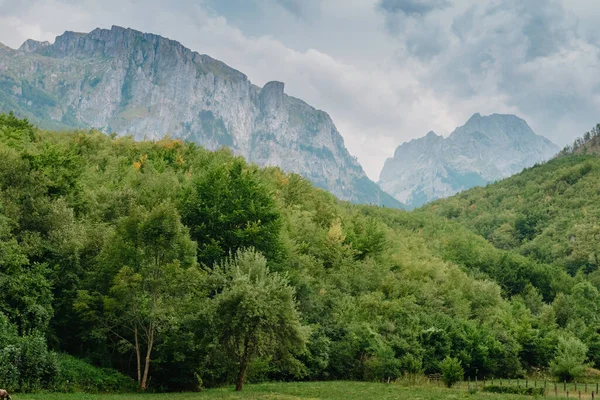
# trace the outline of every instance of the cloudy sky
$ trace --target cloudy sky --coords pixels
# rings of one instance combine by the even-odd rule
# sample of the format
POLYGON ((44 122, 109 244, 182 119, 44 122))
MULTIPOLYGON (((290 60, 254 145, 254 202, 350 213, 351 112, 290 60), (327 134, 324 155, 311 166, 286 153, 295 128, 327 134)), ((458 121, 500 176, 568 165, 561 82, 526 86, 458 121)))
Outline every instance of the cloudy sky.
POLYGON ((179 41, 187 47, 221 60, 245 73, 253 83, 261 85, 273 79, 286 82, 286 93, 300 98, 331 115, 352 154, 356 155, 371 178, 377 180, 383 163, 402 142, 425 135, 430 129, 445 136, 475 113, 514 113, 527 120, 534 130, 562 146, 600 121, 600 32, 597 28, 600 12, 600 0, 170 0, 0 0, 0 42, 16 48, 27 38, 51 41, 65 30, 86 32, 98 27, 122 26, 159 34, 179 41))

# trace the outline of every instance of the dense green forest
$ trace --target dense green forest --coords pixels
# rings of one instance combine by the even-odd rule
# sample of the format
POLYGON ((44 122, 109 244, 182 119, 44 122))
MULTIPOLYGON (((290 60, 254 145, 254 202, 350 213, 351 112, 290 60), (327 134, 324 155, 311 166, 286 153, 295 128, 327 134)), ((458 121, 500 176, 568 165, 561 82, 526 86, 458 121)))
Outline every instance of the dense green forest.
POLYGON ((438 374, 449 356, 459 363, 467 376, 519 377, 542 369, 569 380, 590 367, 600 367, 600 275, 597 265, 600 161, 592 156, 568 156, 531 169, 498 184, 472 190, 414 212, 349 204, 313 187, 305 178, 273 168, 259 169, 224 149, 213 152, 168 137, 156 143, 92 131, 50 132, 39 130, 12 115, 1 115, 0 126, 0 381, 11 390, 128 390, 135 386, 157 390, 191 390, 223 384, 275 380, 382 380, 408 374, 438 374))

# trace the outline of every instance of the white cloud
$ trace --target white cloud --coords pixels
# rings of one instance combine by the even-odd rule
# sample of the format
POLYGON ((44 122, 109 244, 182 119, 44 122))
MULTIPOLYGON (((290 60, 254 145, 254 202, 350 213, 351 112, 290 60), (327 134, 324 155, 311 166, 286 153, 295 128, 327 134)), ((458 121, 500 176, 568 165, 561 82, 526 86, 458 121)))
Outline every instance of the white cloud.
MULTIPOLYGON (((600 47, 587 33, 585 26, 580 26, 577 14, 565 6, 570 4, 556 0, 489 0, 485 1, 463 1, 448 10, 435 11, 417 18, 409 18, 401 11, 388 11, 388 21, 405 22, 390 31, 402 42, 402 57, 423 60, 423 72, 418 80, 423 86, 434 89, 446 102, 454 114, 463 109, 466 115, 478 110, 483 113, 498 112, 512 112, 524 117, 538 133, 544 134, 559 144, 564 144, 596 123, 598 108, 598 89, 600 85, 600 47), (417 43, 444 43, 428 53, 428 47, 409 46, 417 31, 429 25, 434 27, 418 32, 417 43)), ((579 9, 593 2, 578 0, 579 9)))

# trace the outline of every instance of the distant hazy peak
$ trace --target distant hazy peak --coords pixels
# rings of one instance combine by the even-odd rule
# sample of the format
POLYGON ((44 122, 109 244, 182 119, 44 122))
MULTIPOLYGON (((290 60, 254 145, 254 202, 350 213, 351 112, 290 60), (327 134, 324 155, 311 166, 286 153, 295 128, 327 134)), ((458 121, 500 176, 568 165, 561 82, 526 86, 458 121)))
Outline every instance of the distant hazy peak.
MULTIPOLYGON (((483 118, 482 117, 480 113, 474 113, 469 119, 466 123, 467 124, 471 123, 478 120, 479 119, 483 118)), ((496 115, 495 113, 494 115, 496 115)))
POLYGON ((489 121, 511 121, 515 123, 520 123, 527 124, 525 120, 513 114, 509 114, 493 113, 489 115, 483 115, 477 112, 472 115, 463 126, 484 122, 489 121))
POLYGON ((42 42, 31 39, 28 39, 20 46, 18 50, 20 51, 29 53, 34 52, 42 48, 46 47, 50 45, 51 44, 47 41, 42 42))
POLYGON ((445 138, 430 131, 426 136, 402 144, 395 150, 394 157, 386 160, 380 175, 379 185, 398 200, 414 207, 441 197, 446 197, 462 190, 510 176, 538 162, 544 161, 556 154, 558 148, 547 139, 534 133, 525 120, 511 114, 492 114, 487 117, 475 112, 464 125, 455 129, 449 137, 445 138))
POLYGON ((551 141, 544 137, 535 133, 523 118, 510 114, 494 114, 487 116, 482 116, 477 113, 469 119, 465 125, 459 127, 450 135, 449 139, 454 140, 460 140, 465 137, 471 137, 482 134, 491 141, 499 145, 503 145, 515 141, 519 143, 539 140, 549 145, 554 146, 551 141))

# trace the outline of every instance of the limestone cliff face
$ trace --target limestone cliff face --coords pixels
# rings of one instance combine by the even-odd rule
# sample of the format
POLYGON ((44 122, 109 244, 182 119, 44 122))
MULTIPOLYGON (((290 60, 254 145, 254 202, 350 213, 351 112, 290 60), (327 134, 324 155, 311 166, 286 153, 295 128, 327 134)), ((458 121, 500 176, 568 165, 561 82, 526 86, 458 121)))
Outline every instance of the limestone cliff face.
POLYGON ((111 30, 97 29, 89 33, 64 32, 52 45, 28 40, 17 50, 0 47, 0 111, 13 110, 47 128, 92 127, 124 135, 130 134, 139 139, 158 139, 166 134, 195 142, 210 149, 226 146, 250 161, 262 166, 278 166, 287 171, 304 175, 316 184, 341 198, 355 202, 399 206, 398 202, 367 178, 357 160, 348 153, 341 136, 329 116, 298 99, 285 95, 282 82, 269 82, 262 88, 253 85, 244 74, 208 56, 191 51, 177 42, 155 35, 114 26, 111 30))
POLYGON ((387 160, 381 173, 379 184, 387 192, 410 207, 416 207, 433 200, 450 196, 460 191, 504 178, 519 172, 523 169, 550 158, 557 153, 558 148, 546 138, 535 134, 524 120, 513 115, 494 114, 490 116, 474 114, 464 126, 458 128, 446 139, 430 131, 426 136, 403 144, 396 149, 394 157, 387 160))

